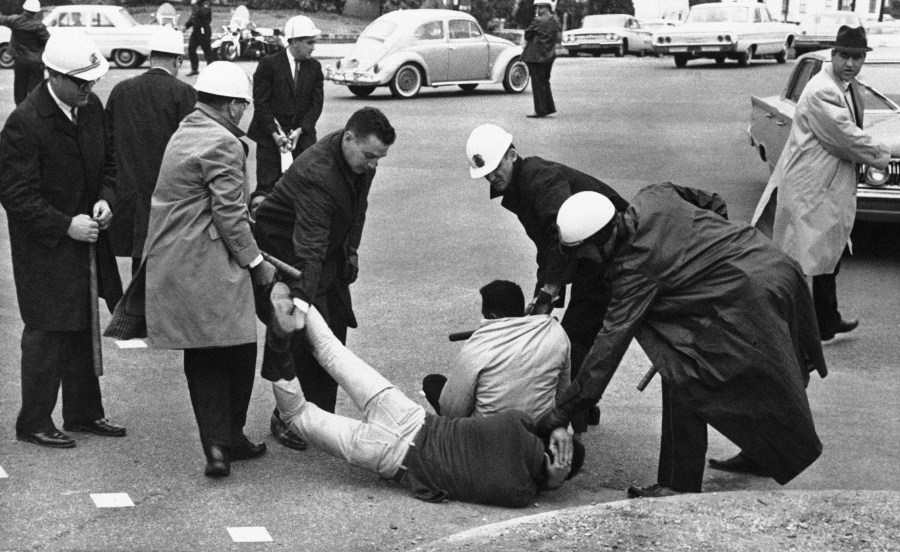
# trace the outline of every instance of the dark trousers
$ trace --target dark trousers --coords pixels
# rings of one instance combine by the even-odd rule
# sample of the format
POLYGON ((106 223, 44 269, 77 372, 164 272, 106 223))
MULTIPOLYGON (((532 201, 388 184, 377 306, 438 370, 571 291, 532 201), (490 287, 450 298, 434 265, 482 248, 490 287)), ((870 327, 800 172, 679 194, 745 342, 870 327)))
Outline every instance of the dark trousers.
POLYGON ((207 66, 217 60, 211 48, 211 30, 209 26, 202 27, 194 27, 189 39, 188 46, 188 54, 192 71, 197 72, 199 65, 199 61, 196 50, 198 46, 202 49, 207 66))
POLYGON ((64 422, 71 423, 89 422, 105 417, 101 396, 99 381, 94 372, 90 330, 63 332, 36 330, 25 327, 22 336, 21 382, 22 404, 16 423, 16 433, 21 434, 41 432, 55 427, 51 418, 61 386, 63 405, 62 412, 64 422))
POLYGON ((824 340, 832 339, 835 335, 835 331, 841 319, 841 315, 838 309, 838 304, 836 292, 836 278, 840 269, 840 262, 838 262, 833 273, 813 276, 812 281, 812 289, 813 299, 820 336, 824 340))
MULTIPOLYGON (((306 399, 327 412, 334 413, 335 409, 338 384, 316 360, 307 342, 304 332, 298 332, 291 337, 290 350, 294 369, 306 399)), ((327 316, 320 311, 335 336, 342 344, 346 344, 348 321, 345 310, 338 297, 329 294, 327 298, 327 316)), ((273 349, 271 343, 279 341, 268 334, 264 351, 261 376, 272 382, 287 376, 279 367, 284 363, 284 354, 273 349)))
POLYGON ((44 64, 37 62, 29 62, 16 60, 14 68, 14 96, 15 106, 23 102, 31 91, 39 85, 44 79, 44 64))
POLYGON ((437 415, 441 415, 441 410, 439 400, 447 381, 447 377, 440 374, 430 374, 423 378, 422 387, 426 399, 433 408, 437 415))
POLYGON ((241 345, 203 349, 185 349, 184 354, 184 368, 192 405, 204 451, 208 455, 209 445, 216 445, 232 449, 244 444, 243 430, 254 384, 257 346, 255 342, 241 345))
POLYGON ((689 492, 701 492, 707 446, 707 423, 692 410, 677 389, 663 381, 662 386, 662 430, 657 482, 661 485, 689 492))
MULTIPOLYGON (((276 147, 271 147, 257 143, 256 157, 257 163, 256 167, 257 183, 256 190, 269 193, 276 182, 282 177, 281 164, 281 158, 280 149, 276 147)), ((298 145, 292 153, 294 160, 304 151, 298 140, 298 145)))
POLYGON ((544 115, 557 112, 556 111, 550 84, 551 73, 553 61, 546 63, 536 63, 530 62, 526 64, 529 68, 534 105, 534 110, 537 115, 544 115))

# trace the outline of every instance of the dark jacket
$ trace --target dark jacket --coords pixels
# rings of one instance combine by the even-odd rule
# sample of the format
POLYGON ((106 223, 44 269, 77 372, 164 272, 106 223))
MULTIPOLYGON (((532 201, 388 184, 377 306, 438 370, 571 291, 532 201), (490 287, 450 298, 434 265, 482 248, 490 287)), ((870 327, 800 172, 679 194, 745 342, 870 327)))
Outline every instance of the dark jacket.
POLYGON ((628 203, 606 184, 586 174, 561 164, 534 157, 519 158, 514 163, 512 179, 507 189, 501 194, 491 188, 491 198, 502 196, 501 205, 516 215, 537 249, 537 289, 545 283, 565 284, 571 280, 573 264, 561 253, 556 220, 560 206, 572 195, 582 191, 595 191, 609 198, 620 213, 628 207, 628 203))
POLYGON ((171 75, 163 69, 156 68, 136 77, 122 81, 113 88, 106 105, 106 117, 107 129, 114 149, 117 171, 116 179, 117 209, 110 230, 114 253, 118 256, 141 258, 147 231, 151 198, 156 183, 166 146, 179 124, 194 108, 196 93, 192 86, 171 75))
POLYGON ((191 15, 185 25, 185 30, 194 28, 193 33, 198 34, 203 34, 203 28, 208 29, 211 23, 212 15, 211 7, 205 2, 199 2, 191 6, 191 15))
POLYGON ((254 115, 246 135, 264 147, 276 148, 271 134, 276 131, 276 119, 285 134, 296 128, 303 128, 303 133, 299 139, 297 147, 305 150, 317 141, 315 125, 322 112, 323 102, 323 74, 320 62, 314 59, 301 61, 299 89, 295 91, 291 65, 293 60, 284 49, 277 53, 261 59, 254 74, 253 81, 254 115))
POLYGON ((41 20, 40 16, 20 15, 0 16, 0 24, 11 28, 10 53, 15 60, 21 62, 42 63, 42 55, 46 43, 49 38, 49 33, 41 20))
POLYGON ((799 265, 779 250, 765 236, 745 224, 733 224, 709 209, 718 197, 668 184, 651 185, 638 193, 618 223, 619 235, 610 261, 613 295, 601 330, 577 377, 549 417, 575 414, 594 404, 602 395, 634 336, 664 380, 686 400, 691 409, 784 485, 818 458, 823 448, 816 433, 805 389, 811 369, 827 374, 809 289, 799 265))
MULTIPOLYGON (((77 128, 63 113, 50 95, 46 80, 8 118, 0 136, 0 200, 7 212, 14 276, 20 311, 25 325, 33 329, 52 331, 74 331, 90 328, 89 291, 89 244, 68 238, 67 232, 72 218, 78 214, 91 214, 95 202, 105 198, 115 215, 114 163, 108 151, 101 101, 92 93, 87 105, 78 109, 77 128)), ((103 231, 97 243, 100 292, 111 310, 122 293, 117 265, 110 251, 107 232, 103 231)))
POLYGON ((371 171, 358 175, 352 172, 343 155, 341 145, 344 130, 331 133, 302 153, 295 161, 259 207, 256 214, 256 227, 257 239, 261 249, 278 257, 302 272, 302 280, 291 283, 292 295, 314 304, 321 313, 328 312, 328 294, 336 297, 346 310, 349 327, 356 328, 348 282, 344 276, 348 256, 356 251, 359 246, 367 209, 367 197, 376 171, 371 171))
POLYGON ((524 35, 526 42, 521 58, 525 63, 550 63, 556 58, 556 48, 561 30, 561 26, 555 16, 551 15, 544 18, 536 17, 525 31, 524 35))

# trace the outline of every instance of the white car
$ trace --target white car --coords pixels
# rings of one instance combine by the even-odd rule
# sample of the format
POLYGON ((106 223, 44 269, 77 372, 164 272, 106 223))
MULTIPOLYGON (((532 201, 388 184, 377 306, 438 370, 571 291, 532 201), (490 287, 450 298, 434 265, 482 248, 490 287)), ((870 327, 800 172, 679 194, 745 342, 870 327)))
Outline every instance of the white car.
POLYGON ((870 23, 865 26, 867 31, 868 45, 874 49, 883 48, 900 48, 900 21, 894 21, 874 22, 870 23))
POLYGON ((770 56, 780 63, 786 62, 788 49, 792 47, 797 29, 796 25, 778 22, 772 18, 765 3, 738 1, 694 5, 682 25, 657 32, 653 36, 653 47, 657 53, 674 57, 676 67, 683 68, 690 59, 712 58, 720 65, 725 63, 726 59, 734 59, 742 66, 746 66, 754 58, 770 56))
POLYGON ((14 61, 9 51, 9 46, 11 35, 11 31, 8 27, 0 26, 0 68, 10 68, 14 66, 14 61))
POLYGON ((75 29, 83 32, 96 42, 103 55, 114 62, 118 67, 127 68, 140 66, 149 55, 149 40, 152 35, 160 30, 160 26, 139 24, 126 9, 118 6, 90 5, 66 5, 56 7, 42 20, 51 34, 70 32, 75 29))
POLYGON ((801 22, 793 46, 798 56, 807 52, 833 46, 835 41, 838 29, 842 26, 859 27, 862 23, 858 15, 852 12, 844 11, 829 11, 810 15, 801 22))
POLYGON ((605 53, 611 53, 620 58, 627 53, 631 53, 641 56, 652 52, 652 30, 645 28, 641 21, 627 14, 609 14, 585 16, 581 28, 564 32, 561 46, 567 50, 568 55, 573 56, 583 52, 599 56, 605 53))

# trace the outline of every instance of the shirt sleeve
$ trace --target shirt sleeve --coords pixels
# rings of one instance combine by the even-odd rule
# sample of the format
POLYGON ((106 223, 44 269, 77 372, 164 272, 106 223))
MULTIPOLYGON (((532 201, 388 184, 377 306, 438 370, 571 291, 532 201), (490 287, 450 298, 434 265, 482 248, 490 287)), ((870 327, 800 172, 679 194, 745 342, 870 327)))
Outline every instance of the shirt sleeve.
POLYGON ((462 349, 457 357, 453 371, 449 375, 446 383, 441 393, 439 401, 442 416, 451 417, 468 417, 474 412, 476 402, 475 395, 480 367, 477 356, 473 354, 473 348, 470 341, 462 349))

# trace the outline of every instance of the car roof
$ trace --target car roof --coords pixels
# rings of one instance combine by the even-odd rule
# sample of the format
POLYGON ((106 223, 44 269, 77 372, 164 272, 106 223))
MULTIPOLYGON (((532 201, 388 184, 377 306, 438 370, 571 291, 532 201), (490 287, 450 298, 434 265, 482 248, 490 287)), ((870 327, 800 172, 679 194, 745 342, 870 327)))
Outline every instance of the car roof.
MULTIPOLYGON (((892 47, 894 48, 886 47, 882 48, 876 48, 866 56, 866 63, 896 62, 900 62, 900 48, 892 47)), ((797 59, 811 58, 815 58, 827 61, 831 60, 831 49, 824 49, 805 54, 797 59)))
POLYGON ((109 5, 97 5, 89 4, 87 5, 68 5, 56 6, 53 10, 62 11, 74 11, 91 10, 101 12, 118 12, 125 8, 121 6, 109 5))
POLYGON ((413 9, 411 10, 398 10, 390 12, 379 17, 378 20, 383 20, 406 24, 416 24, 422 22, 438 19, 465 19, 473 22, 477 22, 474 17, 467 13, 453 10, 435 9, 413 9))

